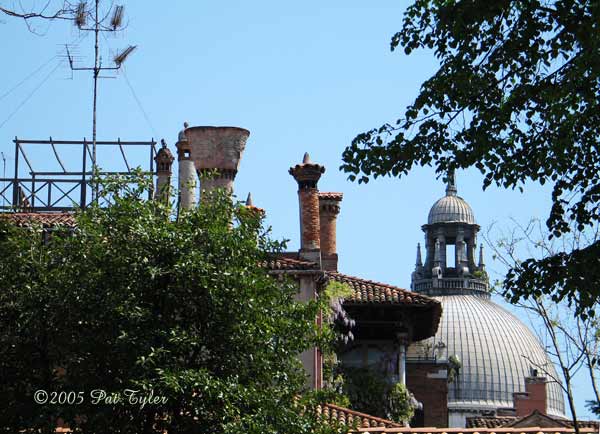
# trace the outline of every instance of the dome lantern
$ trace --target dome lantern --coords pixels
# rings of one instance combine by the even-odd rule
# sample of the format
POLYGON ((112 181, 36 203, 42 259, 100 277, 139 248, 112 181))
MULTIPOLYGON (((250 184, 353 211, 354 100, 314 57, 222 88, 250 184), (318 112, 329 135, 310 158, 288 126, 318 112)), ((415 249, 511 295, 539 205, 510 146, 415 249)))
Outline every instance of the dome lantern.
POLYGON ((478 272, 479 268, 476 262, 476 256, 477 234, 480 228, 476 223, 473 211, 470 206, 458 193, 455 174, 451 172, 448 177, 445 196, 436 201, 429 211, 427 224, 422 227, 425 234, 425 242, 426 258, 422 267, 416 267, 412 284, 413 290, 425 293, 429 295, 471 292, 476 291, 487 295, 489 286, 487 279, 478 272))
MULTIPOLYGON (((490 296, 488 277, 485 269, 483 245, 476 253, 477 235, 480 228, 476 223, 473 212, 468 203, 458 195, 455 177, 452 172, 448 178, 445 196, 435 202, 429 213, 427 224, 422 226, 425 240, 425 260, 421 266, 418 253, 415 270, 412 274, 411 289, 434 298, 442 303, 442 317, 435 337, 410 345, 407 357, 416 357, 435 348, 439 349, 436 355, 438 359, 449 361, 453 358, 460 359, 461 367, 448 389, 448 427, 465 427, 467 417, 496 414, 498 409, 512 406, 514 393, 524 392, 525 378, 529 376, 531 366, 542 366, 551 377, 557 376, 554 366, 535 336, 518 318, 492 301, 490 296)), ((551 382, 546 385, 548 400, 547 414, 563 418, 565 409, 561 388, 558 383, 551 382)))

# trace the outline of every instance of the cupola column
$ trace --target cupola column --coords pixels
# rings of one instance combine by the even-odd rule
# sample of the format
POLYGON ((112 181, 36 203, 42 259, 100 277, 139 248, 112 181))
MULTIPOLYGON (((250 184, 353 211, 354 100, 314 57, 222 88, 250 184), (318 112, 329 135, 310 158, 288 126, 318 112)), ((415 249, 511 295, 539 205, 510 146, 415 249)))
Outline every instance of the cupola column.
POLYGON ((437 231, 437 236, 436 238, 439 243, 439 259, 442 270, 445 270, 447 266, 446 249, 446 240, 445 236, 444 229, 440 227, 437 231))
POLYGON ((398 382, 404 385, 406 384, 406 350, 409 343, 408 333, 404 332, 398 332, 396 335, 398 346, 398 382))
POLYGON ((460 270, 463 264, 462 263, 464 257, 466 256, 463 251, 464 247, 464 231, 460 226, 457 230, 457 234, 455 244, 455 256, 454 260, 456 271, 460 270))

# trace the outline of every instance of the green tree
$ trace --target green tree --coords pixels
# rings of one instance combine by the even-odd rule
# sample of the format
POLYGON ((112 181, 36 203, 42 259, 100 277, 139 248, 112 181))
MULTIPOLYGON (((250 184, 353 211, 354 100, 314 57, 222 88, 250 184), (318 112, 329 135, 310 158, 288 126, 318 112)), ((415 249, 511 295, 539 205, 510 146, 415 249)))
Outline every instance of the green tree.
MULTIPOLYGON (((551 302, 546 295, 531 297, 526 301, 515 304, 532 315, 532 325, 549 359, 558 369, 558 378, 553 369, 548 369, 547 363, 542 364, 525 356, 529 363, 538 370, 552 382, 556 382, 566 395, 569 410, 575 431, 579 433, 581 428, 576 411, 574 381, 576 375, 586 375, 593 394, 587 402, 592 411, 595 403, 600 402, 600 392, 597 379, 598 375, 597 360, 600 346, 598 318, 584 318, 574 315, 574 309, 562 303, 551 302)), ((525 226, 513 220, 510 230, 495 229, 493 224, 484 236, 485 241, 492 249, 494 257, 500 265, 507 270, 520 268, 521 255, 541 259, 555 255, 557 251, 572 250, 583 244, 588 245, 598 239, 598 233, 592 241, 576 230, 567 235, 549 240, 545 229, 539 220, 533 219, 525 226)), ((593 308, 598 308, 598 303, 593 308)))
MULTIPOLYGON (((392 37, 391 48, 403 47, 406 55, 419 48, 432 49, 440 63, 438 71, 422 85, 419 94, 400 120, 358 135, 344 152, 342 169, 350 174, 349 178, 360 182, 386 175, 405 176, 414 165, 433 165, 439 175, 460 168, 476 167, 482 174, 484 188, 493 183, 506 188, 523 188, 526 181, 553 182, 553 207, 546 222, 551 236, 558 237, 569 230, 572 222, 579 231, 592 227, 600 218, 600 3, 594 0, 510 0, 492 1, 417 0, 405 11, 402 30, 392 37)), ((571 251, 563 251, 542 260, 527 260, 508 274, 503 286, 514 301, 531 295, 550 294, 555 301, 566 300, 577 305, 577 315, 593 315, 593 306, 600 294, 599 242, 571 251)))
POLYGON ((315 327, 315 316, 322 306, 317 302, 295 302, 296 284, 271 278, 263 264, 283 246, 269 238, 258 212, 235 204, 222 192, 217 192, 199 207, 174 217, 168 205, 142 199, 146 185, 107 182, 104 192, 112 197, 112 206, 105 208, 92 207, 76 215, 76 228, 58 227, 43 238, 43 227, 18 228, 0 217, 0 395, 0 433, 31 429, 52 433, 60 417, 78 432, 93 433, 191 432, 198 433, 297 433, 330 432, 314 417, 312 403, 301 399, 306 377, 297 356, 304 350, 324 342, 329 335, 315 327), (137 397, 153 394, 160 402, 132 403, 128 389, 138 391, 137 397), (46 390, 49 400, 39 405, 34 400, 36 390, 46 390), (94 403, 93 391, 106 391, 106 398, 94 403), (61 392, 72 392, 76 395, 53 395, 61 392))

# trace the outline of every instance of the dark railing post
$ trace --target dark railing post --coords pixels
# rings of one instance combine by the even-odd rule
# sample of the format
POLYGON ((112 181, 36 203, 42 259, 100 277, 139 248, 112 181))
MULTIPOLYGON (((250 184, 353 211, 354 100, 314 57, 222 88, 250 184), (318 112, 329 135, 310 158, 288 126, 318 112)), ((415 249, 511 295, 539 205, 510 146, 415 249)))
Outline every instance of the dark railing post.
POLYGON ((35 202, 36 192, 35 187, 36 189, 36 184, 35 173, 32 174, 31 187, 31 198, 30 207, 33 209, 35 206, 35 202))
POLYGON ((154 177, 155 173, 154 168, 155 144, 155 142, 153 136, 151 140, 150 153, 150 172, 152 177, 150 187, 148 194, 148 200, 152 200, 152 199, 154 195, 154 177))
POLYGON ((15 141, 14 139, 15 147, 15 164, 14 169, 13 192, 13 200, 12 207, 16 209, 19 203, 19 191, 18 172, 19 150, 20 148, 18 139, 15 135, 15 141))
POLYGON ((86 194, 87 186, 86 182, 87 148, 87 143, 84 137, 83 144, 83 148, 82 146, 83 151, 82 164, 83 162, 82 169, 82 175, 80 191, 81 195, 80 202, 80 208, 85 210, 86 206, 86 194))

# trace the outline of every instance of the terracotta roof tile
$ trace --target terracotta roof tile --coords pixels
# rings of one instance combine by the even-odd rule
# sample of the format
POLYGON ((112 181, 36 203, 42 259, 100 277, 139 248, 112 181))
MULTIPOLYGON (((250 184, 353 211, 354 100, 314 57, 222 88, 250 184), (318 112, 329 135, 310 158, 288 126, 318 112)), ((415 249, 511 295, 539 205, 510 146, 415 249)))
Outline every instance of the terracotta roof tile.
POLYGON ((0 213, 0 218, 7 218, 18 226, 26 226, 30 224, 40 224, 45 227, 52 227, 60 225, 69 226, 71 227, 75 225, 75 218, 73 213, 67 212, 17 212, 15 213, 0 213))
POLYGON ((493 417, 466 417, 466 428, 495 428, 504 426, 508 424, 517 420, 516 416, 497 416, 493 417))
POLYGON ((293 271, 294 270, 320 270, 319 266, 317 263, 300 259, 296 259, 282 256, 276 256, 266 261, 264 265, 272 271, 285 270, 293 271))
MULTIPOLYGON (((567 434, 574 433, 574 429, 563 427, 542 428, 538 427, 516 428, 508 428, 504 427, 496 428, 433 428, 429 427, 423 428, 416 428, 404 427, 400 428, 392 427, 374 427, 370 428, 357 428, 352 432, 367 432, 371 434, 382 433, 422 434, 567 434)), ((590 428, 582 428, 579 433, 586 434, 597 433, 597 430, 590 428)))
MULTIPOLYGON (((488 417, 467 417, 466 422, 467 428, 498 428, 502 427, 509 428, 530 416, 519 418, 515 416, 490 416, 488 417)), ((578 424, 580 428, 589 428, 594 429, 597 433, 600 428, 600 421, 586 421, 578 420, 578 424)), ((557 427, 573 428, 573 421, 544 415, 546 417, 555 421, 557 427)), ((522 427, 515 427, 515 429, 522 429, 522 427)))
POLYGON ((319 199, 329 200, 340 201, 343 199, 343 193, 337 192, 319 192, 318 195, 319 199))
POLYGON ((321 416, 325 421, 329 422, 334 421, 338 423, 357 428, 388 427, 402 427, 403 425, 392 421, 352 410, 332 404, 325 404, 319 406, 317 409, 317 414, 321 416))
POLYGON ((401 304, 422 305, 426 306, 439 304, 439 302, 429 297, 390 285, 374 281, 364 279, 335 272, 326 272, 327 277, 336 281, 349 285, 354 291, 353 296, 345 301, 348 303, 380 303, 401 304))

